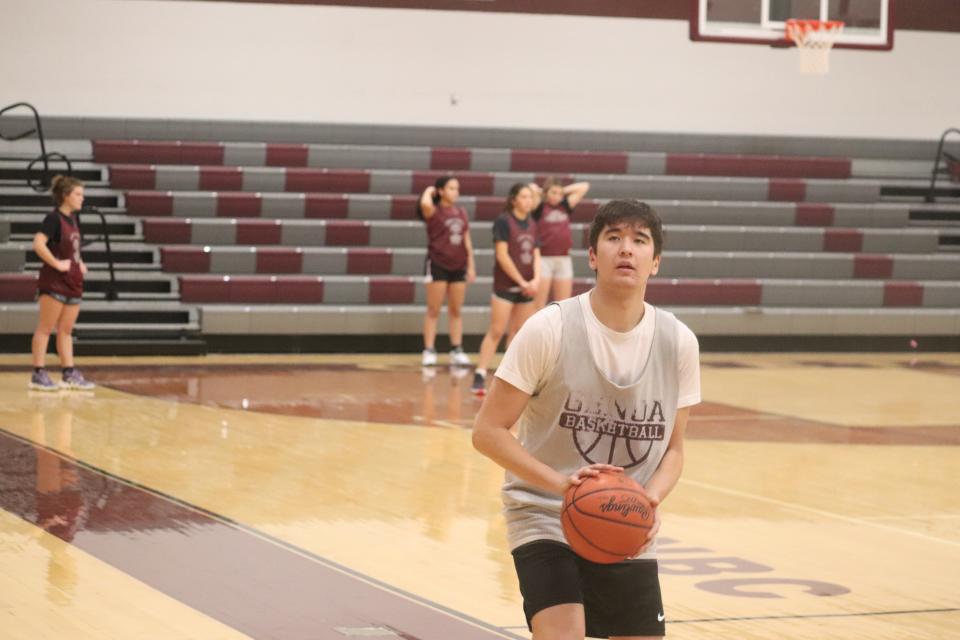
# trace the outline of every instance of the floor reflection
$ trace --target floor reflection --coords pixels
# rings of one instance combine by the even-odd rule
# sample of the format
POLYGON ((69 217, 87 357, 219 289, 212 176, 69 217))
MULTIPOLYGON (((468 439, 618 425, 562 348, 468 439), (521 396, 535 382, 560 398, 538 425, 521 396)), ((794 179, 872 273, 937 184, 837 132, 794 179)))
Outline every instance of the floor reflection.
POLYGON ((330 364, 316 365, 210 367, 152 368, 88 368, 101 384, 130 393, 224 408, 306 417, 461 428, 469 428, 479 403, 468 391, 470 368, 401 366, 369 368, 330 364))

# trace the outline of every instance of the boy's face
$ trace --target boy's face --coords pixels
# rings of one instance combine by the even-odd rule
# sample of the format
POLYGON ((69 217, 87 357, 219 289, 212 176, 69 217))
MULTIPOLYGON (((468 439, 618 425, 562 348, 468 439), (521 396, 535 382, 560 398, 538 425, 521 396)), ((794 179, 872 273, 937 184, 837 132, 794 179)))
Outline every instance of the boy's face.
POLYGON ((589 265, 597 273, 597 282, 629 287, 644 286, 649 278, 659 272, 660 256, 654 257, 654 244, 650 230, 641 223, 630 224, 625 222, 621 222, 605 227, 598 237, 596 249, 589 248, 589 265))

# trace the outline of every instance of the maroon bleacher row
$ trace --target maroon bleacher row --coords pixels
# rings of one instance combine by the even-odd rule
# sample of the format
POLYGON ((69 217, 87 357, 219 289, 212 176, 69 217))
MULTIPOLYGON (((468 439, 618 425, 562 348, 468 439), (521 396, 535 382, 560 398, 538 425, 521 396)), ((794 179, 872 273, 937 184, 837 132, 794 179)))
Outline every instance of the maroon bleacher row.
MULTIPOLYGON (((338 193, 343 192, 360 194, 373 193, 373 170, 354 169, 298 168, 282 168, 282 183, 271 189, 289 193, 338 193)), ((196 174, 196 189, 201 191, 244 192, 246 167, 198 166, 190 169, 196 174)), ((165 168, 152 165, 110 165, 110 186, 116 189, 149 190, 163 188, 158 181, 158 172, 163 172, 165 168)), ((766 186, 765 200, 776 202, 800 202, 807 198, 807 183, 805 179, 769 177, 766 186)), ((492 196, 497 192, 497 176, 490 172, 457 172, 461 195, 492 196)), ((424 171, 412 170, 408 182, 410 194, 419 194, 447 173, 441 171, 424 171)), ((547 174, 534 174, 532 179, 540 185, 546 180, 547 174)), ((566 184, 579 178, 563 174, 559 179, 566 184)), ((258 168, 250 168, 251 172, 263 172, 258 168)), ((247 190, 256 193, 256 189, 247 190)))
MULTIPOLYGON (((853 163, 850 158, 799 156, 696 154, 666 153, 664 175, 767 177, 850 178, 853 163)), ((94 161, 102 163, 211 165, 224 165, 226 143, 217 142, 93 140, 94 161)), ((509 153, 509 171, 528 172, 584 172, 606 174, 628 174, 629 153, 622 152, 511 149, 509 153)), ((285 167, 308 167, 309 144, 266 143, 264 166, 285 167)), ((431 169, 445 172, 474 170, 473 151, 467 148, 434 148, 429 149, 431 169)))
MULTIPOLYGON (((302 274, 304 266, 304 257, 302 249, 295 247, 249 247, 253 262, 247 267, 248 273, 251 266, 257 274, 302 274)), ((211 273, 212 253, 209 247, 186 245, 164 246, 160 248, 162 271, 170 273, 211 273)), ((394 269, 394 250, 387 248, 354 247, 345 248, 343 272, 347 275, 364 275, 391 274, 394 269)), ((896 255, 856 254, 849 257, 852 261, 852 277, 858 279, 888 279, 893 277, 896 255)))
MULTIPOLYGON (((183 275, 179 279, 182 302, 191 303, 237 303, 320 304, 324 302, 325 278, 321 276, 259 276, 183 275)), ((750 279, 691 280, 651 280, 647 289, 647 300, 653 304, 673 306, 700 305, 733 305, 758 306, 762 304, 764 285, 762 281, 750 279)), ((416 277, 382 276, 348 280, 348 287, 355 292, 361 282, 367 289, 366 300, 352 300, 349 304, 415 304, 418 283, 423 279, 416 277)), ((887 282, 875 283, 882 288, 882 307, 918 307, 924 304, 924 284, 916 282, 887 282)), ((0 274, 0 300, 7 302, 28 302, 34 299, 37 279, 35 274, 0 274)), ((592 280, 577 278, 574 282, 574 293, 581 293, 592 287, 592 280)), ((343 304, 345 300, 339 299, 333 302, 343 304)))
MULTIPOLYGON (((263 208, 265 197, 261 193, 238 192, 219 192, 214 195, 216 202, 215 208, 217 217, 236 218, 270 217, 271 213, 263 208)), ((128 214, 136 216, 173 216, 182 215, 175 210, 173 192, 148 191, 129 191, 124 194, 128 214)), ((337 193, 307 193, 303 201, 303 219, 343 219, 349 216, 349 194, 337 193)), ((413 195, 383 196, 390 199, 390 214, 388 220, 415 220, 417 196, 413 195)), ((504 211, 504 199, 497 197, 477 197, 474 218, 480 220, 494 220, 504 211)), ((576 222, 590 222, 601 204, 596 201, 583 201, 578 206, 573 217, 576 222)))
MULTIPOLYGON (((267 219, 237 219, 232 223, 233 235, 230 244, 258 246, 282 244, 283 226, 281 220, 267 219)), ((143 218, 144 240, 154 244, 193 244, 193 220, 186 218, 143 218)), ((371 225, 370 221, 330 219, 324 222, 325 246, 360 247, 368 246, 371 241, 371 225)), ((822 250, 826 252, 859 253, 863 251, 864 233, 862 229, 842 228, 824 228, 822 250)), ((797 206, 797 224, 803 226, 821 226, 810 224, 811 220, 823 221, 828 217, 821 215, 821 208, 797 206)), ((863 256, 864 262, 888 262, 892 271, 892 259, 886 260, 889 256, 873 254, 863 256)), ((581 228, 583 248, 589 246, 589 225, 581 228)), ((575 218, 587 217, 581 211, 596 208, 581 205, 575 213, 575 218)), ((395 208, 405 214, 405 220, 414 217, 409 208, 405 206, 395 208)), ((481 210, 487 217, 481 219, 490 220, 500 212, 481 210)))
MULTIPOLYGON (((211 195, 215 200, 214 210, 216 217, 231 218, 250 218, 269 217, 273 215, 264 204, 270 197, 260 193, 240 192, 218 192, 211 195)), ((126 191, 125 198, 127 214, 140 217, 162 216, 167 217, 179 216, 192 217, 196 214, 176 211, 174 191, 126 191)), ((303 198, 301 217, 307 219, 345 219, 349 217, 350 203, 350 194, 338 193, 306 193, 303 198)), ((836 210, 831 204, 795 202, 795 211, 793 223, 797 226, 829 227, 834 224, 836 210)), ((495 220, 504 210, 504 198, 489 196, 477 196, 473 207, 472 218, 476 220, 489 221, 495 220)), ((384 196, 390 200, 388 220, 415 220, 417 196, 413 195, 384 196)), ((571 217, 572 221, 588 223, 592 221, 601 204, 598 200, 584 199, 577 207, 571 217)), ((855 229, 844 229, 842 235, 853 237, 855 229)), ((846 248, 841 250, 849 251, 857 249, 846 248)))

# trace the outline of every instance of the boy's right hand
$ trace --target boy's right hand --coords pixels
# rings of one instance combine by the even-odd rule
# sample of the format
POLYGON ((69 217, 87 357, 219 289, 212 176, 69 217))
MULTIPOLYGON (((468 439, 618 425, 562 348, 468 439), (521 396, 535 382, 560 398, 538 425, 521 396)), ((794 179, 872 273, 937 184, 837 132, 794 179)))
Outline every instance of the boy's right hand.
POLYGON ((564 495, 569 488, 573 486, 579 486, 586 478, 595 477, 604 472, 619 473, 623 473, 623 468, 617 466, 606 464, 597 463, 583 467, 564 479, 561 490, 559 491, 560 495, 564 495))
POLYGON ((71 261, 69 259, 65 260, 56 260, 56 269, 60 272, 65 273, 70 270, 71 261))

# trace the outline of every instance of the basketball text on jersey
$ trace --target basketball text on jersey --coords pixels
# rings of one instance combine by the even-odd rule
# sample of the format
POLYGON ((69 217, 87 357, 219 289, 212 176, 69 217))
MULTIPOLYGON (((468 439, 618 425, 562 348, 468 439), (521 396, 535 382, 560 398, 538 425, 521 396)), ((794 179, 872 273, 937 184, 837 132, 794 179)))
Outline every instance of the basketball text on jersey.
POLYGON ((646 401, 630 406, 621 404, 622 400, 603 397, 588 397, 571 390, 559 418, 559 426, 572 431, 574 443, 583 458, 590 463, 602 463, 615 464, 627 468, 640 464, 646 460, 655 442, 664 441, 667 427, 661 400, 646 401), (623 440, 623 446, 618 448, 618 440, 623 440))

